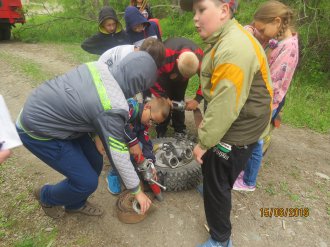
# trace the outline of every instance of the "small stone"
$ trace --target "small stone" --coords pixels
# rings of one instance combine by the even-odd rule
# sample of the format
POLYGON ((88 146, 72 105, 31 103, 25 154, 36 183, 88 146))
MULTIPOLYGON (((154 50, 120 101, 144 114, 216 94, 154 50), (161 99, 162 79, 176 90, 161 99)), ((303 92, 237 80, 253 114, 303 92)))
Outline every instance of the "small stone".
POLYGON ((174 215, 173 214, 169 214, 170 219, 173 219, 174 217, 174 215))
POLYGON ((49 227, 45 229, 46 232, 50 232, 55 228, 49 227))
POLYGON ((327 180, 330 180, 330 177, 325 174, 317 172, 315 172, 315 176, 316 175, 327 180))

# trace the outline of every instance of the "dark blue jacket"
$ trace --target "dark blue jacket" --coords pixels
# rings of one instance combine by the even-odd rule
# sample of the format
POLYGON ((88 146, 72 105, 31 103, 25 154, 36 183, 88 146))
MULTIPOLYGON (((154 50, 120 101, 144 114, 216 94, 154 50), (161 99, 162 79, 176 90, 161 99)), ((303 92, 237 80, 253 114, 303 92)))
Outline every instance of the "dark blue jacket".
POLYGON ((149 37, 153 37, 157 38, 161 41, 161 37, 157 24, 153 22, 149 22, 140 12, 138 9, 132 6, 130 6, 126 8, 125 13, 126 31, 128 35, 130 42, 135 45, 140 46, 144 40, 145 39, 149 37), (139 24, 144 24, 144 29, 143 31, 138 33, 133 31, 132 28, 139 24))
POLYGON ((125 127, 125 131, 126 137, 128 144, 130 147, 140 143, 142 144, 142 150, 143 156, 147 159, 151 159, 154 163, 155 161, 155 157, 153 151, 153 145, 150 139, 148 134, 148 130, 149 126, 143 125, 141 122, 142 113, 144 108, 143 104, 139 103, 133 99, 128 99, 129 111, 129 119, 125 127))

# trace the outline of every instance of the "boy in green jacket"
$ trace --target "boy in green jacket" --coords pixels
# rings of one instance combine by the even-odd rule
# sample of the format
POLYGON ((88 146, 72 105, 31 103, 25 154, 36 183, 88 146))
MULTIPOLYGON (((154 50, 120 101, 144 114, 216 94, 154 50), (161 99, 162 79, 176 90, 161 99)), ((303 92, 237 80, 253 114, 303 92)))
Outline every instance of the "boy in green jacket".
POLYGON ((203 177, 203 188, 205 212, 211 236, 208 241, 198 246, 233 246, 230 239, 231 233, 230 213, 231 209, 231 189, 238 175, 244 168, 256 143, 269 124, 271 113, 272 91, 270 75, 265 53, 259 43, 232 17, 237 8, 237 0, 180 0, 181 7, 185 10, 194 10, 195 14, 193 19, 197 30, 204 42, 209 45, 204 54, 201 71, 201 86, 203 95, 208 105, 204 118, 198 130, 199 141, 194 150, 195 159, 202 165, 203 177))

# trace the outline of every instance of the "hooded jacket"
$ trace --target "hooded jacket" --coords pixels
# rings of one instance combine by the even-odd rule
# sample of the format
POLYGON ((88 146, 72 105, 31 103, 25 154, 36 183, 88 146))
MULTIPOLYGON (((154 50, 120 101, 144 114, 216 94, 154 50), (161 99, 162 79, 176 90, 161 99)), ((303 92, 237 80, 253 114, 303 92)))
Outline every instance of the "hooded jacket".
POLYGON ((106 6, 107 7, 103 7, 99 13, 99 32, 91 37, 86 39, 81 45, 82 49, 90 53, 100 55, 109 49, 120 45, 131 44, 126 33, 123 29, 121 24, 118 19, 116 13, 114 9, 106 6), (108 19, 112 19, 116 21, 117 25, 116 31, 113 33, 109 33, 104 29, 102 25, 103 21, 108 19))
POLYGON ((126 99, 145 89, 150 87, 156 78, 157 68, 155 62, 149 54, 141 51, 130 54, 119 63, 113 66, 113 71, 110 72, 106 64, 98 62, 93 62, 81 65, 66 73, 44 83, 34 90, 27 100, 18 119, 18 126, 33 138, 41 141, 53 139, 71 140, 89 132, 96 133, 100 136, 110 161, 117 169, 126 187, 134 191, 138 189, 139 179, 130 160, 125 138, 125 124, 128 119, 128 105, 126 99))
POLYGON ((124 18, 125 18, 126 26, 126 31, 128 35, 130 42, 135 45, 139 47, 143 42, 146 38, 151 37, 157 38, 161 41, 161 36, 157 24, 153 22, 149 22, 140 12, 136 7, 130 6, 126 8, 124 18), (144 24, 144 30, 141 32, 134 32, 133 29, 134 25, 135 26, 139 24, 144 24))

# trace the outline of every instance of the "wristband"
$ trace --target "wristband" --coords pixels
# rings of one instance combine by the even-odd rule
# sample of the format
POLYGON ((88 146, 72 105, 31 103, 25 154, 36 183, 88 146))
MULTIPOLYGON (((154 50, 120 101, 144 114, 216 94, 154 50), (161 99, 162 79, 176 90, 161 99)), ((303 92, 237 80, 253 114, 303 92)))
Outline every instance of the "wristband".
POLYGON ((140 191, 141 193, 141 188, 140 184, 138 188, 135 192, 131 192, 132 195, 135 195, 139 193, 140 191))

